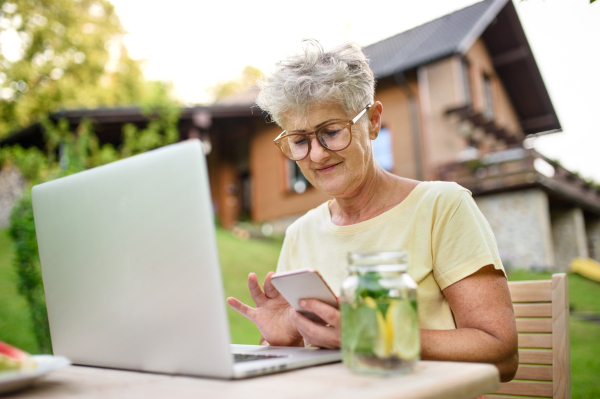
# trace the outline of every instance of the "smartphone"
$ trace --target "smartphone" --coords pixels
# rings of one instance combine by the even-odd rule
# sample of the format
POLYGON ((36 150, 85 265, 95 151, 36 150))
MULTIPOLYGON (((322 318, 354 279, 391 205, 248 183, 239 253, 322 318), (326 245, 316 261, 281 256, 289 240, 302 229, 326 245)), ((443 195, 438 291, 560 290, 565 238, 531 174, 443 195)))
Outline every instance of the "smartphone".
POLYGON ((333 307, 338 308, 338 299, 318 271, 311 269, 303 269, 294 271, 275 274, 272 278, 272 282, 275 287, 294 309, 311 320, 317 322, 323 322, 323 320, 314 313, 303 310, 298 304, 299 299, 317 299, 333 307))

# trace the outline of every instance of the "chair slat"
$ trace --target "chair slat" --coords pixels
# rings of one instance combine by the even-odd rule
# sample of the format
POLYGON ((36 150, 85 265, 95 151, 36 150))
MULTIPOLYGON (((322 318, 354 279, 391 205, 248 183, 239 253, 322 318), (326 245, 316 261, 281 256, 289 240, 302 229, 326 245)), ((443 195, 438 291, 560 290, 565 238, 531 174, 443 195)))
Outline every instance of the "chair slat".
POLYGON ((513 305, 515 317, 552 317, 552 303, 518 303, 513 305))
POLYGON ((551 302, 552 298, 551 289, 551 280, 541 280, 539 281, 527 281, 509 282, 508 284, 511 296, 512 302, 551 302))
POLYGON ((518 334, 518 348, 529 348, 552 349, 552 334, 518 334))
POLYGON ((552 357, 552 350, 546 350, 524 349, 519 349, 519 364, 531 364, 552 365, 553 358, 552 357))
POLYGON ((552 319, 548 318, 517 318, 516 321, 517 331, 520 332, 545 333, 552 333, 552 319))
POLYGON ((568 287, 566 273, 553 274, 552 281, 552 303, 553 317, 552 315, 554 333, 553 334, 553 365, 554 397, 558 399, 564 399, 571 398, 570 348, 569 325, 569 318, 568 287))
POLYGON ((513 282, 508 283, 516 319, 519 343, 519 366, 514 380, 507 383, 502 383, 500 389, 494 393, 485 396, 489 399, 514 399, 526 397, 555 398, 566 399, 571 397, 569 330, 569 317, 568 288, 566 274, 553 274, 552 280, 513 282), (524 348, 540 348, 538 349, 522 349, 524 348), (546 331, 550 334, 540 334, 546 331))
POLYGON ((509 382, 500 384, 500 388, 496 393, 512 395, 510 394, 551 398, 553 395, 553 384, 549 382, 516 381, 514 380, 509 382))
POLYGON ((532 380, 549 381, 553 381, 553 368, 549 366, 537 366, 523 365, 519 365, 517 372, 514 378, 517 379, 532 380))

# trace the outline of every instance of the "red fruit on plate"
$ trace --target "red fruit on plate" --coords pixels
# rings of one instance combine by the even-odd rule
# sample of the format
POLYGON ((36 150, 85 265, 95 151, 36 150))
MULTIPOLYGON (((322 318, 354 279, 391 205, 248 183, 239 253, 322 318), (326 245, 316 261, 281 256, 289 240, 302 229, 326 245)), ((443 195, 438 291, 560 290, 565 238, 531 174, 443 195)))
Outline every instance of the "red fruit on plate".
POLYGON ((13 370, 28 370, 35 369, 36 363, 29 354, 23 351, 5 343, 0 340, 0 371, 13 370))

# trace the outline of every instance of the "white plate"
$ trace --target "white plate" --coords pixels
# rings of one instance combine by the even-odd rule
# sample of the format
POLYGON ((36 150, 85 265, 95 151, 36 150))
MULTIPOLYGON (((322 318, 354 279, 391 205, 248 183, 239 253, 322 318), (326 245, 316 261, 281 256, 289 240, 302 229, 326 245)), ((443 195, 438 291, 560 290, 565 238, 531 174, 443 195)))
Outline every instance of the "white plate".
POLYGON ((0 372, 0 394, 23 388, 33 383, 37 379, 53 371, 70 365, 70 361, 66 357, 47 355, 34 355, 33 358, 37 363, 37 367, 33 370, 21 370, 0 372))

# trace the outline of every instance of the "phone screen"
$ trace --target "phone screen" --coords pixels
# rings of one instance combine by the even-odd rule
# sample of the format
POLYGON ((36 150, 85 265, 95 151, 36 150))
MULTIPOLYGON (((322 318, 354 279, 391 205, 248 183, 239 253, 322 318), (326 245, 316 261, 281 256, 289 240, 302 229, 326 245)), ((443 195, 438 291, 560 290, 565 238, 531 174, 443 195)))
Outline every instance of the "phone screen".
POLYGON ((298 302, 301 299, 317 299, 333 307, 338 308, 338 301, 335 295, 319 273, 315 270, 306 269, 290 272, 275 274, 272 279, 273 284, 295 310, 314 321, 323 322, 316 314, 306 311, 299 307, 298 302))

